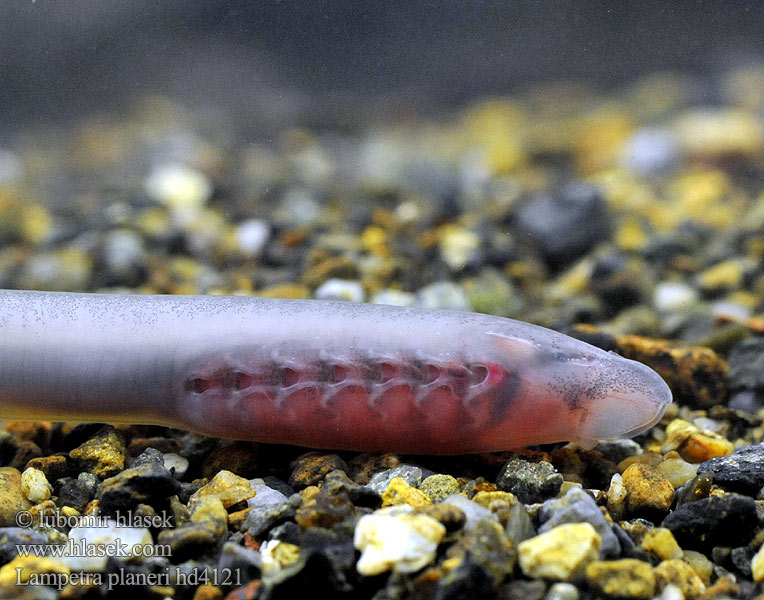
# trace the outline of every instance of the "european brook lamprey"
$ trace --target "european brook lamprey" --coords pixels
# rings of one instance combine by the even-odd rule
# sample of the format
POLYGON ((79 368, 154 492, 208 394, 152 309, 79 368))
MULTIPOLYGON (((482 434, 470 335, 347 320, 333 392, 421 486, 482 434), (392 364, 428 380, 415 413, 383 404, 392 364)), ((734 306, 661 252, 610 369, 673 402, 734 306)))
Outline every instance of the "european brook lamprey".
POLYGON ((571 441, 590 448, 598 439, 636 435, 655 425, 672 399, 667 384, 649 367, 544 328, 504 318, 462 312, 308 300, 287 300, 244 297, 110 295, 0 290, 0 418, 136 423, 177 427, 226 438, 337 449, 446 454, 504 450, 534 444, 571 441))

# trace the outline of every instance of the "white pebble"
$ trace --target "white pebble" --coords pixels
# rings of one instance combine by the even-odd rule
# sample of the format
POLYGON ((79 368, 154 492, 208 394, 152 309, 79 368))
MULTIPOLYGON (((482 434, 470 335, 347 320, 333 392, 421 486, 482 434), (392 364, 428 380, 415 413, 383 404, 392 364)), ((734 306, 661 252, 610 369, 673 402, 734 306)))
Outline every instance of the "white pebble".
POLYGON ((250 508, 263 508, 273 506, 279 506, 288 500, 287 496, 280 492, 266 485, 261 478, 248 480, 255 492, 255 496, 247 500, 247 503, 250 508))
POLYGON ((381 509, 372 514, 361 517, 355 528, 354 545, 362 553, 357 565, 358 573, 367 576, 376 575, 389 570, 400 573, 411 573, 419 570, 434 560, 438 545, 445 535, 445 527, 435 519, 425 515, 410 513, 413 509, 409 506, 400 506, 381 509))
POLYGON ((157 167, 151 172, 145 182, 146 191, 152 198, 176 212, 195 214, 199 212, 205 205, 212 193, 212 184, 205 175, 187 166, 180 164, 165 164, 157 167))
POLYGON ((661 312, 677 312, 691 307, 697 302, 698 298, 696 290, 686 284, 678 282, 662 282, 656 285, 653 297, 653 303, 656 309, 661 312))
POLYGON ((385 289, 375 293, 371 299, 371 303, 396 306, 413 306, 416 301, 416 297, 412 293, 391 289, 385 289))
POLYGON ((679 159, 679 151, 677 137, 670 131, 658 129, 643 129, 634 133, 628 141, 624 144, 622 160, 623 164, 633 170, 648 174, 657 173, 672 166, 679 159))
POLYGON ((715 319, 720 317, 734 320, 743 321, 747 319, 751 316, 751 310, 735 302, 724 301, 720 301, 712 304, 712 315, 715 319))
POLYGON ((495 513, 460 494, 452 494, 443 499, 441 503, 457 507, 464 512, 466 519, 464 529, 468 531, 474 528, 481 520, 485 519, 497 521, 498 517, 495 513))
POLYGON ((357 302, 363 302, 364 298, 364 292, 362 284, 358 281, 333 278, 326 281, 317 288, 314 294, 314 299, 325 300, 339 300, 357 302))
POLYGON ((259 219, 251 219, 241 223, 236 230, 235 234, 239 245, 239 249, 246 255, 250 257, 255 257, 260 254, 268 239, 270 234, 270 228, 267 222, 259 219))
POLYGON ((543 600, 578 600, 579 596, 579 592, 575 585, 569 583, 557 582, 550 586, 549 590, 543 600))
POLYGON ((31 502, 35 504, 46 500, 50 498, 53 489, 43 471, 31 467, 24 470, 21 476, 21 484, 22 492, 27 498, 31 502))
POLYGON ((185 474, 189 466, 189 462, 186 458, 174 453, 166 453, 162 455, 164 467, 173 473, 174 478, 180 480, 185 474))
POLYGON ((448 281, 441 281, 429 285, 421 289, 417 295, 417 305, 423 308, 461 310, 470 311, 470 303, 466 293, 458 284, 448 281))
POLYGON ((123 560, 140 560, 153 555, 153 538, 147 528, 120 526, 112 519, 104 519, 100 526, 76 526, 71 529, 68 535, 67 549, 69 554, 58 559, 72 570, 79 570, 95 572, 103 571, 107 563, 109 556, 119 556, 123 560), (123 552, 128 556, 123 556, 123 552))

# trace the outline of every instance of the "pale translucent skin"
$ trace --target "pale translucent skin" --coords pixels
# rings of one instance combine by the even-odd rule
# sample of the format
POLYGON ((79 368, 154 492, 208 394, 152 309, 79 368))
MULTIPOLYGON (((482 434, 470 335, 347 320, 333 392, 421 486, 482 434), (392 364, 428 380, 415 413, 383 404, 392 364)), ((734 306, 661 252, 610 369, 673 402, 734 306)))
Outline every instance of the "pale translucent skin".
POLYGON ((335 302, 264 299, 247 297, 110 295, 0 290, 0 418, 141 423, 183 428, 219 437, 324 448, 442 454, 490 451, 568 440, 590 448, 598 439, 636 435, 658 423, 672 397, 666 383, 648 367, 547 329, 509 319, 469 313, 335 302))

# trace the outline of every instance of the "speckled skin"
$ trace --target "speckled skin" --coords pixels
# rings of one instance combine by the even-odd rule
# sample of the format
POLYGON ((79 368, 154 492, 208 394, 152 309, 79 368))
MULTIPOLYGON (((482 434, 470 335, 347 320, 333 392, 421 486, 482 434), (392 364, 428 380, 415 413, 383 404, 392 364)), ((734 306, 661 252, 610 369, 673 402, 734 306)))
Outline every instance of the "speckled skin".
POLYGON ((0 290, 0 418, 149 423, 190 429, 213 436, 324 448, 446 454, 501 450, 533 444, 570 440, 589 447, 601 438, 635 435, 657 423, 671 399, 671 393, 661 378, 648 367, 544 328, 512 320, 477 314, 334 302, 262 299, 246 297, 107 295, 0 290))

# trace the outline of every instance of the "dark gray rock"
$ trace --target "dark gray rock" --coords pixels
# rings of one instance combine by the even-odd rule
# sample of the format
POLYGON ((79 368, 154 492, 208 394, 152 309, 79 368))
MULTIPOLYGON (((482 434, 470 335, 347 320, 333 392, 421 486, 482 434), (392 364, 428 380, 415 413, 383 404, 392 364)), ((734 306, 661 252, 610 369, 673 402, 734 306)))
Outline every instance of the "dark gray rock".
POLYGON ((731 493, 720 496, 713 496, 683 505, 672 512, 665 518, 662 525, 671 530, 680 546, 687 549, 708 550, 715 546, 739 546, 747 544, 753 536, 758 522, 755 502, 751 497, 731 493))
POLYGON ((730 352, 729 357, 730 368, 729 373, 729 388, 734 391, 751 391, 764 392, 764 338, 758 337, 753 337, 744 340, 735 345, 730 352))
POLYGON ((541 502, 558 494, 563 482, 563 475, 558 473, 550 463, 544 461, 532 462, 517 457, 509 460, 502 469, 497 479, 497 485, 501 490, 510 492, 516 495, 521 502, 528 503, 541 502))
POLYGON ((602 241, 608 239, 610 232, 610 225, 604 200, 599 190, 589 185, 577 183, 571 183, 554 193, 535 196, 518 210, 516 224, 518 232, 521 236, 527 236, 539 250, 547 262, 554 266, 562 266, 573 261, 602 241))
POLYGON ((710 459, 700 464, 698 468, 698 474, 709 473, 713 475, 713 483, 729 491, 754 496, 764 487, 764 443, 740 448, 730 455, 710 459))

